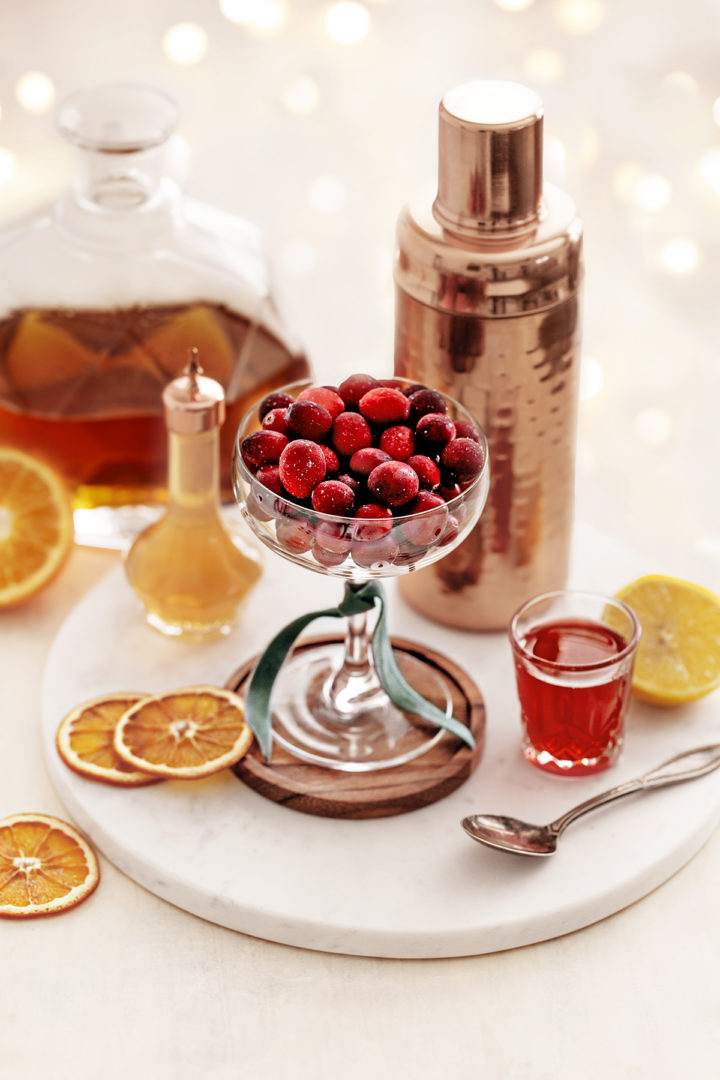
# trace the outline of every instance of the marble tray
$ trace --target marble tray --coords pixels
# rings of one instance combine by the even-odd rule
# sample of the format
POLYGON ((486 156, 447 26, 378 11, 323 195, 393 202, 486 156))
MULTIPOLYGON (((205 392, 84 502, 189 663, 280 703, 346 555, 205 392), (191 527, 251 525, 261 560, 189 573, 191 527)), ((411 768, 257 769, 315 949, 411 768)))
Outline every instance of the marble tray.
MULTIPOLYGON (((623 758, 611 772, 590 779, 556 779, 523 762, 519 748, 519 726, 509 648, 503 635, 473 635, 435 626, 409 610, 390 585, 391 630, 429 645, 465 665, 484 692, 488 713, 487 745, 478 769, 460 789, 438 803, 398 817, 356 821, 325 819, 293 812, 250 791, 229 771, 197 783, 174 781, 136 790, 121 790, 87 781, 68 770, 58 757, 53 740, 60 719, 71 707, 99 693, 125 689, 154 691, 204 681, 221 683, 290 617, 339 598, 341 584, 268 556, 263 581, 248 600, 241 628, 231 637, 202 645, 166 640, 146 625, 119 567, 81 601, 60 629, 48 659, 43 684, 43 739, 49 773, 68 814, 108 859, 145 888, 189 912, 232 929, 277 942, 324 951, 397 958, 447 957, 491 952, 559 936, 612 914, 656 888, 696 853, 720 820, 720 772, 687 784, 620 801, 571 826, 551 860, 528 860, 485 849, 467 838, 459 819, 471 811, 502 812, 543 823, 595 793, 656 765, 678 751, 720 739, 720 698, 717 694, 683 709, 660 711, 633 704, 623 758)), ((572 581, 581 587, 614 590, 647 569, 629 550, 588 528, 577 531, 572 581)))

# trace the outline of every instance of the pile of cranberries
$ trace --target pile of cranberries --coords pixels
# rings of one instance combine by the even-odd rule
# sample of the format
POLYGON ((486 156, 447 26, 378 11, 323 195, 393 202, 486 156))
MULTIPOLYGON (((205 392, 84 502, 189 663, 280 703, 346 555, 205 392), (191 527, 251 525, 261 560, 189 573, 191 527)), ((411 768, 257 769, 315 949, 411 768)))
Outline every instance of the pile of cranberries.
POLYGON ((311 385, 294 397, 282 391, 268 394, 257 407, 263 429, 244 438, 239 446, 244 465, 273 496, 271 513, 264 512, 270 499, 248 499, 249 512, 262 521, 276 516, 276 537, 281 546, 295 555, 310 552, 323 567, 339 566, 349 555, 358 566, 372 568, 388 563, 413 563, 430 545, 450 543, 458 534, 463 506, 449 514, 447 504, 469 487, 483 468, 484 455, 478 430, 468 422, 451 420, 443 394, 424 386, 354 374, 335 387, 311 385), (341 522, 321 521, 302 510, 354 520, 341 522))

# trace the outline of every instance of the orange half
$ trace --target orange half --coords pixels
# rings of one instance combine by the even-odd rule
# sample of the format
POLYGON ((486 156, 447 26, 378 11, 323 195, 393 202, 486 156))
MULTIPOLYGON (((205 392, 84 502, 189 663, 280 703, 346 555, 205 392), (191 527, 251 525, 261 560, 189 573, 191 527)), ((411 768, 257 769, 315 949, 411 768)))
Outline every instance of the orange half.
POLYGON ((64 481, 53 469, 31 456, 13 448, 0 446, 0 608, 23 602, 31 597, 51 581, 67 559, 73 543, 73 522, 70 496, 64 481))

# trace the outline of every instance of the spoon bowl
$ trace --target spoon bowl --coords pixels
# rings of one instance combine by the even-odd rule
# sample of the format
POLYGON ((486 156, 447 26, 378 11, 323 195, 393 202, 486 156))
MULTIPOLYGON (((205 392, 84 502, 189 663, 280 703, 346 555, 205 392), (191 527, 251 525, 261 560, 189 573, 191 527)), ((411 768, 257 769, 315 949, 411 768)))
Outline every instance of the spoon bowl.
POLYGON ((466 833, 473 839, 487 846, 520 855, 545 856, 555 853, 558 838, 570 823, 586 813, 627 795, 689 780, 708 774, 720 766, 720 742, 681 753, 640 777, 626 782, 589 799, 570 810, 548 825, 534 825, 510 816, 486 814, 475 814, 463 818, 461 824, 466 833))

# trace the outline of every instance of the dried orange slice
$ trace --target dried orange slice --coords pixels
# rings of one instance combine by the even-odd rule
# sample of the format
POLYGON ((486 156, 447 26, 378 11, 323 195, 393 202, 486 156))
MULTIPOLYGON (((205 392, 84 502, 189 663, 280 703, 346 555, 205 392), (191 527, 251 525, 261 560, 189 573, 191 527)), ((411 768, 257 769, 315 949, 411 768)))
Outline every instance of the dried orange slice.
POLYGON ((137 770, 118 755, 114 747, 114 735, 118 722, 126 711, 147 695, 138 693, 116 692, 92 699, 76 707, 61 721, 56 736, 56 745, 61 758, 71 769, 84 777, 117 786, 135 787, 159 782, 160 777, 137 770))
POLYGON ((27 454, 13 448, 0 446, 0 608, 16 604, 28 599, 50 582, 63 565, 71 550, 73 539, 73 521, 70 497, 63 479, 49 466, 27 454))
POLYGON ((57 818, 40 814, 24 813, 0 819, 0 917, 23 918, 60 913, 77 905, 93 892, 99 881, 98 861, 90 845, 73 827, 57 818))
POLYGON ((231 691, 210 686, 194 686, 146 697, 133 706, 123 715, 116 728, 114 745, 118 755, 133 767, 159 776, 183 779, 195 779, 208 776, 235 763, 245 754, 253 738, 251 730, 245 720, 243 700, 231 691))
POLYGON ((641 637, 636 658, 632 687, 636 698, 652 704, 670 706, 701 698, 720 685, 720 598, 701 586, 684 580, 658 575, 641 577, 616 594, 634 609, 641 624, 641 637))

